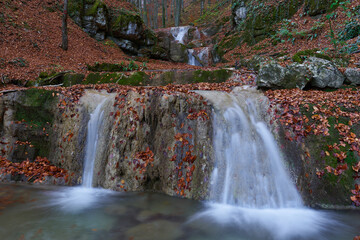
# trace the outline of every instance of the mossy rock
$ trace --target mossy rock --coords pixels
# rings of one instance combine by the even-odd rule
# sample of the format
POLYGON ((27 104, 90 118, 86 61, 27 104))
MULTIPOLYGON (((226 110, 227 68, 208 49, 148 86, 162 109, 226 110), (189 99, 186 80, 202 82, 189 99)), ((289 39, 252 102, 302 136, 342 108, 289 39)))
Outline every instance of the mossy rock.
MULTIPOLYGON (((275 32, 273 28, 274 28, 275 24, 281 21, 281 20, 291 18, 298 10, 302 5, 303 1, 293 0, 289 0, 280 2, 276 4, 270 5, 266 5, 264 0, 257 4, 253 4, 248 6, 249 8, 248 15, 244 22, 239 26, 236 27, 241 31, 241 36, 244 42, 248 43, 249 45, 253 45, 271 36, 275 32)), ((237 3, 235 2, 233 5, 237 3)))
POLYGON ((297 52, 292 58, 292 59, 294 62, 303 63, 306 59, 308 57, 315 57, 323 59, 330 61, 332 61, 331 57, 328 57, 330 56, 324 54, 318 53, 318 49, 311 49, 309 50, 305 50, 297 52))
POLYGON ((126 74, 120 73, 90 73, 82 83, 83 84, 97 84, 112 83, 116 83, 120 85, 142 86, 143 85, 147 82, 148 82, 149 77, 146 73, 142 72, 135 72, 129 76, 124 75, 126 74))
POLYGON ((305 0, 305 11, 311 16, 315 16, 321 14, 323 14, 338 7, 339 3, 338 4, 337 0, 305 0), (330 7, 333 6, 333 8, 330 7))
POLYGON ((200 70, 186 71, 178 71, 174 70, 161 73, 152 78, 150 84, 154 86, 162 86, 170 84, 186 84, 206 82, 213 83, 219 83, 227 81, 232 75, 232 71, 224 69, 219 69, 221 70, 209 71, 200 70))
POLYGON ((55 105, 57 101, 57 97, 54 91, 50 91, 42 89, 33 88, 33 89, 24 90, 22 95, 21 95, 15 108, 16 109, 15 118, 18 122, 24 120, 24 121, 37 127, 41 128, 48 124, 52 124, 54 117, 53 110, 55 105))
POLYGON ((69 73, 70 74, 65 74, 64 77, 63 82, 63 86, 66 87, 72 86, 77 84, 81 84, 81 83, 85 77, 85 75, 83 74, 75 74, 77 73, 73 74, 69 73))

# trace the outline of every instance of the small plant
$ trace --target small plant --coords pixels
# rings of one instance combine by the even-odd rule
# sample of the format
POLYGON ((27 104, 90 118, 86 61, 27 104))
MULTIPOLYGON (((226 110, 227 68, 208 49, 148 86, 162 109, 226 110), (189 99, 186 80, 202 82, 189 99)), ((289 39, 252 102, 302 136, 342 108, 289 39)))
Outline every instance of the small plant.
POLYGON ((13 65, 21 67, 25 67, 28 66, 28 62, 23 58, 19 57, 20 58, 16 58, 10 61, 9 60, 9 64, 13 64, 13 65))

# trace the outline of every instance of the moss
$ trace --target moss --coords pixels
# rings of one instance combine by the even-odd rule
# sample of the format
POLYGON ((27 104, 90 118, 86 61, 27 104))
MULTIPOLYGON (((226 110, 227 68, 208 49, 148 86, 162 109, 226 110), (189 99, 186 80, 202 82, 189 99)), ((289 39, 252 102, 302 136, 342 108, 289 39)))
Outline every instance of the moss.
POLYGON ((100 0, 96 0, 93 4, 93 6, 89 9, 88 10, 85 14, 87 16, 95 16, 99 8, 106 8, 106 5, 100 0))
POLYGON ((315 57, 331 61, 332 59, 327 55, 319 53, 317 53, 318 49, 311 49, 309 50, 305 50, 297 52, 292 58, 292 59, 294 62, 303 63, 307 56, 308 57, 315 57))
POLYGON ((52 111, 57 98, 53 91, 49 91, 41 89, 29 89, 24 91, 22 96, 20 97, 19 102, 21 104, 17 104, 15 108, 16 109, 15 118, 18 122, 24 120, 28 123, 33 125, 36 127, 43 127, 47 124, 53 122, 54 117, 52 111))
POLYGON ((85 77, 85 75, 83 74, 65 74, 64 77, 63 81, 63 85, 64 87, 68 87, 73 85, 80 84, 83 80, 85 77))
POLYGON ((120 30, 127 27, 130 23, 133 23, 140 26, 141 25, 143 25, 143 21, 139 15, 135 13, 126 11, 120 11, 119 15, 117 17, 112 23, 112 24, 111 28, 114 30, 120 30))
POLYGON ((198 70, 194 71, 194 75, 192 81, 192 82, 196 83, 203 82, 218 83, 225 82, 232 74, 232 72, 228 70, 222 69, 213 71, 208 71, 198 70))
POLYGON ((95 84, 112 83, 116 83, 122 85, 140 86, 145 84, 145 82, 147 82, 149 77, 146 73, 142 72, 134 72, 131 76, 127 76, 121 73, 90 73, 82 83, 83 84, 95 84))

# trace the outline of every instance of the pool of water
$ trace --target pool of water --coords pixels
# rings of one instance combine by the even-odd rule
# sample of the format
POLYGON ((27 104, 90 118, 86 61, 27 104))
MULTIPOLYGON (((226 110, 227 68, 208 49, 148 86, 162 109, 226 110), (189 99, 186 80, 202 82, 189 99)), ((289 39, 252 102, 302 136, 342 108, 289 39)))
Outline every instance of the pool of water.
POLYGON ((78 240, 107 239, 158 240, 187 239, 191 240, 220 239, 229 240, 236 239, 351 239, 360 233, 360 211, 317 211, 309 209, 248 209, 218 204, 210 204, 191 200, 176 198, 154 193, 121 193, 98 189, 91 189, 76 187, 39 186, 16 184, 0 184, 0 239, 29 239, 33 240, 52 239, 74 239, 78 240))

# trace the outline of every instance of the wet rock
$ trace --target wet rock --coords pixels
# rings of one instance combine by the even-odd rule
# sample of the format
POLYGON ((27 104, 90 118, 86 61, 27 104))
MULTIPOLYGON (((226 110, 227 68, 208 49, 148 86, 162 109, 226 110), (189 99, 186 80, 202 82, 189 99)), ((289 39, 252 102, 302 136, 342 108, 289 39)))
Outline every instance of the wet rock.
POLYGON ((335 65, 331 62, 327 60, 314 57, 309 57, 304 63, 311 72, 312 74, 312 78, 310 84, 315 87, 322 88, 328 87, 333 88, 338 88, 342 86, 344 82, 345 78, 335 65))
POLYGON ((162 220, 158 220, 160 221, 155 221, 138 225, 130 229, 126 232, 126 237, 129 239, 133 238, 134 239, 151 240, 155 239, 160 240, 169 240, 176 239, 180 238, 183 234, 178 223, 162 220))
POLYGON ((355 85, 360 85, 360 69, 354 68, 350 68, 346 69, 346 70, 344 74, 346 77, 346 79, 350 84, 355 85))

